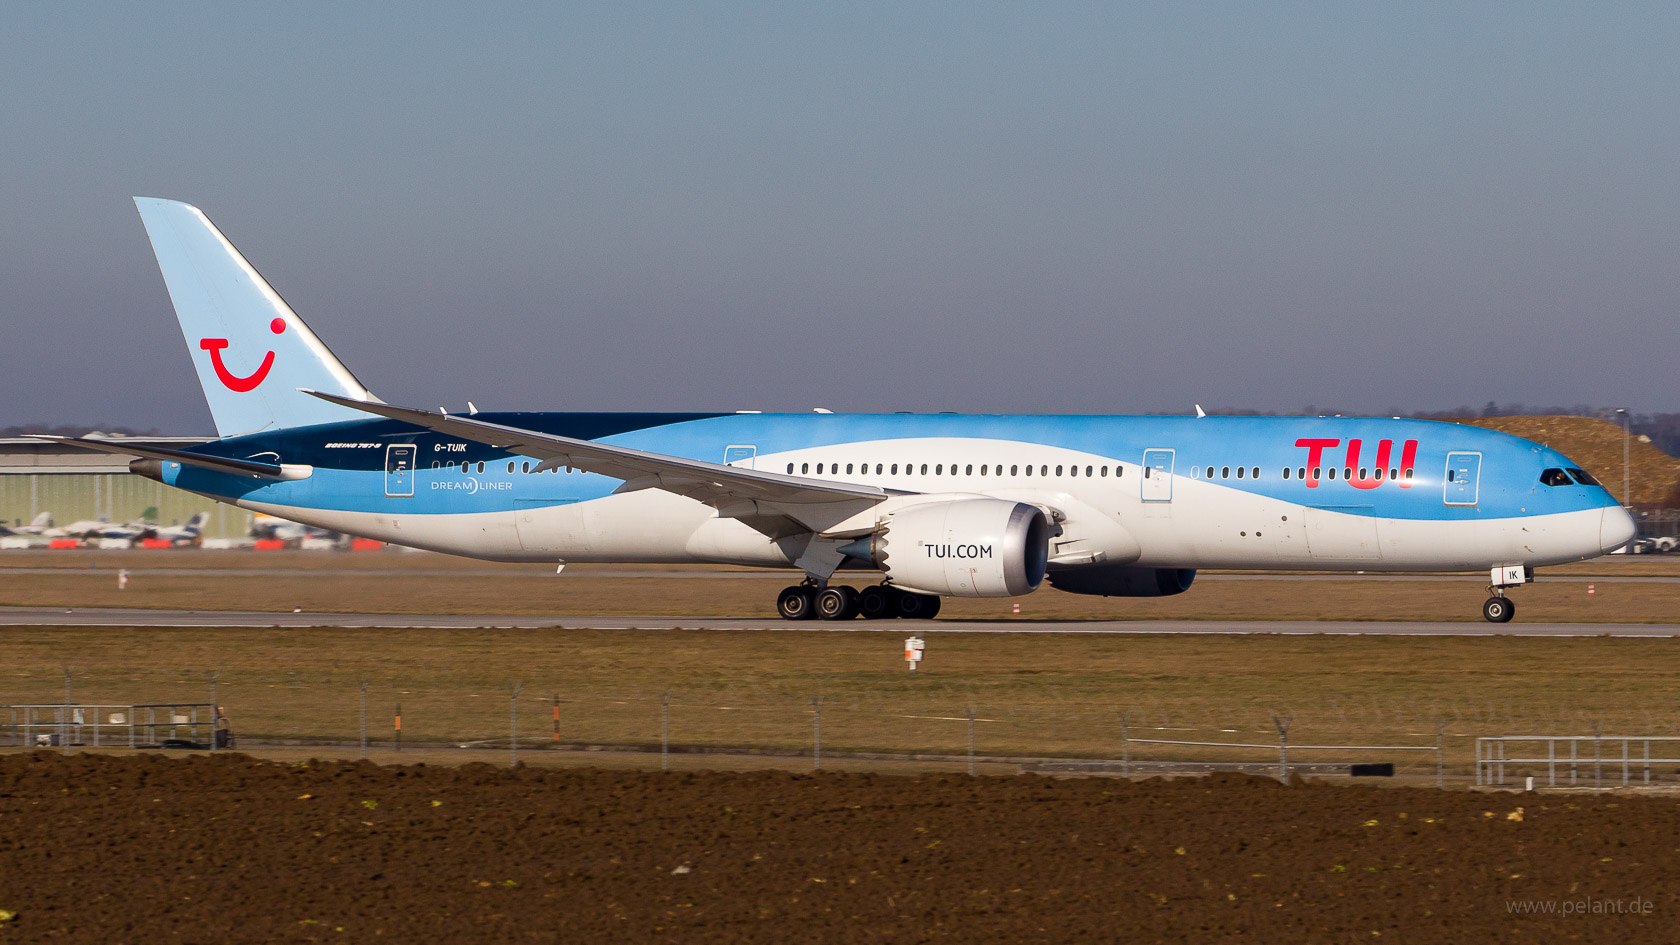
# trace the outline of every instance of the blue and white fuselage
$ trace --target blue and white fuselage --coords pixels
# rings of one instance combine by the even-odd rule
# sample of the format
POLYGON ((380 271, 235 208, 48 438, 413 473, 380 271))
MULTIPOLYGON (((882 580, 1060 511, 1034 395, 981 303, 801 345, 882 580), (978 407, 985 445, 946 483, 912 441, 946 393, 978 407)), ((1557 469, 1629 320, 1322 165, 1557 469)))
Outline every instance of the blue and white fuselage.
POLYGON ((386 404, 360 384, 199 210, 179 202, 139 198, 139 205, 221 438, 184 453, 81 440, 89 448, 139 453, 134 472, 240 507, 403 545, 494 560, 568 562, 710 562, 799 569, 807 581, 782 593, 784 616, 930 613, 940 596, 1014 596, 1049 583, 1079 593, 1145 596, 1182 592, 1198 568, 1390 571, 1487 570, 1496 592, 1484 612, 1495 621, 1511 616, 1500 587, 1527 581, 1534 567, 1593 558, 1628 542, 1634 523, 1613 497, 1565 455, 1517 437, 1465 425, 1401 419, 965 415, 443 413, 386 404), (840 568, 879 570, 884 583, 860 592, 828 585, 840 568))
MULTIPOLYGON (((1549 565, 1591 558, 1626 543, 1631 531, 1627 515, 1605 489, 1564 472, 1578 467, 1565 456, 1523 439, 1475 427, 1430 421, 1317 418, 759 414, 547 414, 478 414, 479 419, 697 460, 900 491, 905 499, 955 493, 1024 502, 1055 511, 1062 533, 1050 538, 1049 567, 1104 563, 1154 568, 1457 570, 1549 565)), ((617 494, 624 481, 562 465, 536 474, 532 458, 394 421, 349 421, 216 441, 198 451, 233 458, 267 455, 313 470, 305 479, 265 481, 172 463, 161 471, 164 483, 252 509, 331 529, 438 551, 506 561, 713 562, 792 567, 789 549, 703 502, 653 488, 617 494)), ((827 530, 849 532, 879 516, 877 505, 860 522, 837 521, 827 530)))

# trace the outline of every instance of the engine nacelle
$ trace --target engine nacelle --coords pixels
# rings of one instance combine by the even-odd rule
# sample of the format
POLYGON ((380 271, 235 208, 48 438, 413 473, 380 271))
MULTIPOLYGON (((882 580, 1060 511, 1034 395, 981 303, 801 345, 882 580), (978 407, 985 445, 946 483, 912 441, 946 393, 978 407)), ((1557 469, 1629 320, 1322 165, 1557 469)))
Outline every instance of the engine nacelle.
POLYGON ((1054 570, 1047 576, 1053 587, 1070 593, 1119 597, 1147 597, 1170 596, 1182 593, 1190 588, 1196 573, 1195 569, 1163 569, 1110 565, 1099 565, 1054 570))
POLYGON ((1045 576, 1048 557, 1049 528, 1043 511, 1035 506, 991 497, 923 503, 892 514, 881 532, 840 549, 851 556, 867 559, 887 574, 894 585, 905 590, 946 596, 969 597, 1018 596, 1036 590, 1045 576))

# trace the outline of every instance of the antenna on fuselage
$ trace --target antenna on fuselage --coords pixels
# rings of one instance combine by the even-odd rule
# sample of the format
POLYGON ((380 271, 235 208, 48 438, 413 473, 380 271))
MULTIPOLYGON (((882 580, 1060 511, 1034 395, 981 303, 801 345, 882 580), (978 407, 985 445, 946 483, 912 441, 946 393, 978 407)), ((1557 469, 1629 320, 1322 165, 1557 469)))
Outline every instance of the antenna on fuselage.
POLYGON ((1208 415, 1206 413, 1200 404, 1196 404, 1195 409, 1197 418, 1204 418, 1208 415))
POLYGON ((479 411, 478 410, 473 402, 469 400, 467 403, 469 410, 469 415, 476 416, 479 411))

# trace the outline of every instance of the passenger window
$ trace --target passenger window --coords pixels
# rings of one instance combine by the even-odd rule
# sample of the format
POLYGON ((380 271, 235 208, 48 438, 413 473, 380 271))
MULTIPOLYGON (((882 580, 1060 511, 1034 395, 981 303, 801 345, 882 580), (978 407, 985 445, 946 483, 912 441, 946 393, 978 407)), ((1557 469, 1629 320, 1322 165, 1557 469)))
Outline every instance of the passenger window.
POLYGON ((822 475, 824 470, 824 464, 819 462, 817 465, 816 470, 817 475, 822 475))
POLYGON ((943 474, 943 464, 936 464, 934 468, 935 475, 939 475, 943 474))
POLYGON ((1368 478, 1367 472, 1367 468, 1362 467, 1359 471, 1359 477, 1362 481, 1368 478))
POLYGON ((1230 467, 1221 467, 1221 474, 1220 478, 1224 479, 1228 479, 1230 476, 1230 467))
POLYGON ((1547 468, 1542 473, 1540 479, 1543 484, 1554 487, 1572 485, 1571 480, 1562 468, 1547 468))
MULTIPOLYGON (((1307 471, 1305 467, 1299 467, 1297 470, 1297 478, 1301 479, 1305 479, 1307 471)), ((1316 477, 1316 471, 1315 474, 1316 477)))
POLYGON ((481 474, 485 472, 485 463, 481 461, 477 463, 476 469, 477 473, 481 474))
POLYGON ((1244 478, 1245 469, 1242 467, 1237 467, 1236 473, 1238 479, 1244 478))
POLYGON ((1092 475, 1093 467, 1088 464, 1085 468, 1085 475, 1088 479, 1092 475))
POLYGON ((1398 470, 1394 468, 1390 468, 1388 472, 1388 478, 1391 480, 1398 478, 1398 470))
POLYGON ((1384 477, 1384 471, 1381 467, 1374 470, 1374 474, 1377 481, 1382 481, 1384 477))
POLYGON ((890 474, 894 475, 898 475, 899 468, 898 464, 892 464, 890 468, 890 474))
POLYGON ((926 475, 928 471, 928 467, 925 463, 921 465, 921 474, 926 475))
POLYGON ((507 465, 507 473, 513 473, 515 464, 510 460, 507 465))
POLYGON ((1018 475, 1019 466, 1018 465, 1012 465, 1010 469, 1010 474, 1012 477, 1018 475))
POLYGON ((1328 479, 1334 481, 1337 477, 1337 471, 1334 467, 1327 469, 1328 475, 1328 479))
POLYGON ((1025 468, 1025 475, 1029 477, 1033 475, 1033 471, 1031 466, 1027 465, 1025 468))
POLYGON ((1282 471, 1282 478, 1285 480, 1289 480, 1291 477, 1291 468, 1285 467, 1282 471))
POLYGON ((794 470, 794 463, 787 463, 787 474, 793 474, 794 470))
MULTIPOLYGON (((881 474, 883 468, 881 463, 877 463, 875 469, 876 474, 879 475, 881 474)), ((894 467, 894 471, 896 471, 896 467, 894 467)))
POLYGON ((1079 467, 1075 466, 1070 466, 1070 475, 1073 477, 1078 477, 1079 473, 1079 467))
MULTIPOLYGON (((973 464, 968 464, 965 469, 964 474, 967 475, 973 475, 974 469, 973 464)), ((955 465, 953 465, 953 474, 955 474, 955 465)))
POLYGON ((853 471, 853 464, 848 463, 846 467, 846 472, 849 476, 853 471))
POLYGON ((809 474, 809 463, 801 463, 801 474, 809 474))
POLYGON ((1567 471, 1579 484, 1589 486, 1599 486, 1602 484, 1596 478, 1583 470, 1576 468, 1569 468, 1567 471))
POLYGON ((525 474, 529 474, 530 469, 530 465, 528 461, 526 461, 521 463, 521 472, 525 474))
POLYGON ((988 468, 986 464, 982 464, 980 468, 980 476, 987 476, 987 469, 988 468))
POLYGON ((1414 476, 1414 470, 1410 468, 1404 469, 1404 478, 1408 479, 1412 479, 1414 476))
POLYGON ((1215 470, 1213 466, 1208 466, 1206 470, 1206 478, 1210 480, 1214 478, 1215 470))
POLYGON ((1057 476, 1062 476, 1063 474, 1064 467, 1059 464, 1056 468, 1055 472, 1057 476))
POLYGON ((1451 482, 1455 481, 1455 470, 1449 468, 1447 474, 1447 481, 1451 482))
POLYGON ((1045 476, 1049 475, 1048 470, 1049 468, 1047 464, 1041 464, 1040 471, 1040 476, 1045 476))
POLYGON ((1100 467, 1100 477, 1107 477, 1108 473, 1108 468, 1105 464, 1105 466, 1100 467))
POLYGON ((1250 478, 1255 479, 1260 478, 1260 472, 1259 467, 1253 467, 1251 470, 1250 478))
POLYGON ((1115 469, 1115 477, 1118 478, 1122 477, 1123 473, 1124 467, 1116 466, 1115 469))

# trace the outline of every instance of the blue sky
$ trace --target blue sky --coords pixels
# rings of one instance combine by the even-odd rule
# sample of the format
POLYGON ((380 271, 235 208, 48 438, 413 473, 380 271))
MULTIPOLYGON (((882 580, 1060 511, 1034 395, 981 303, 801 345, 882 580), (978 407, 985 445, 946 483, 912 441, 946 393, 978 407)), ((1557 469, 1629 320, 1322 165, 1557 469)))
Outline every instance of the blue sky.
POLYGON ((1679 410, 1673 355, 1680 347, 1680 6, 1519 4, 622 4, 495 7, 304 3, 257 7, 217 4, 4 4, 0 17, 0 398, 6 423, 112 423, 194 433, 211 428, 130 195, 172 196, 201 206, 372 390, 395 402, 535 409, 777 409, 1133 412, 1220 405, 1285 411, 1311 404, 1372 413, 1512 401, 1679 410))

